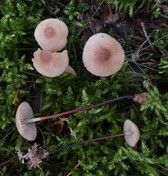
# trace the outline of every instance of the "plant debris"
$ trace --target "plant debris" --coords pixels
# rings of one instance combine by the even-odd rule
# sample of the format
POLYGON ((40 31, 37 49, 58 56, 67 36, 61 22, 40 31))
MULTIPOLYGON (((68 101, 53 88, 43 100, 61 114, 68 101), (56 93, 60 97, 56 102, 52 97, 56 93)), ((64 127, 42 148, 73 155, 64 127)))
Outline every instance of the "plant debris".
POLYGON ((140 104, 144 104, 150 96, 150 94, 146 92, 145 92, 141 94, 136 94, 133 100, 138 103, 140 104))
POLYGON ((19 159, 24 165, 26 159, 27 161, 26 165, 27 164, 29 169, 35 168, 37 167, 41 169, 39 165, 42 161, 42 159, 44 159, 48 157, 49 153, 44 149, 35 143, 30 149, 29 147, 27 154, 23 155, 23 152, 19 150, 17 153, 19 159))

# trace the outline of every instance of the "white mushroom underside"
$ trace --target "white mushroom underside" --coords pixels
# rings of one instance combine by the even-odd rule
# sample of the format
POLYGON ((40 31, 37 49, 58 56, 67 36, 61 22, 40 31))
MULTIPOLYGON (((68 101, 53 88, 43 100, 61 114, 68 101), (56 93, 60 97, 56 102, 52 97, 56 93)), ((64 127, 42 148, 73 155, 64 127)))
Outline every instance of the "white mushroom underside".
MULTIPOLYGON (((69 58, 68 55, 67 50, 64 51, 60 53, 54 52, 55 53, 50 53, 51 57, 49 62, 44 62, 42 58, 41 57, 41 52, 43 52, 44 51, 39 49, 35 52, 34 53, 34 58, 32 59, 33 65, 39 73, 43 75, 44 76, 50 77, 54 77, 58 76, 64 72, 68 66, 69 62, 69 58)), ((46 59, 47 61, 47 58, 46 59)))
POLYGON ((67 43, 68 29, 66 25, 63 21, 56 19, 51 18, 49 19, 43 20, 42 22, 38 24, 35 30, 34 35, 36 40, 42 49, 45 49, 52 52, 54 51, 58 51, 62 49, 66 46, 67 43), (50 28, 55 31, 53 36, 51 37, 47 37, 45 34, 45 32, 48 28, 50 31, 50 28))
POLYGON ((121 68, 124 62, 125 56, 124 49, 123 51, 122 47, 119 42, 107 34, 103 33, 99 33, 95 35, 91 36, 85 45, 83 53, 83 59, 84 65, 88 71, 97 76, 109 76, 119 71, 121 68), (109 52, 109 56, 108 59, 103 59, 99 58, 99 55, 103 52, 101 51, 106 50, 109 52))
POLYGON ((124 124, 124 129, 125 137, 124 135, 126 142, 127 142, 129 146, 134 147, 137 143, 139 139, 140 135, 140 132, 137 126, 130 120, 126 120, 124 124))
POLYGON ((16 113, 16 126, 18 130, 18 131, 21 135, 22 136, 26 139, 30 141, 36 140, 35 139, 37 135, 37 131, 35 123, 26 123, 26 121, 34 117, 33 114, 33 112, 30 106, 27 102, 22 102, 19 106, 16 113))

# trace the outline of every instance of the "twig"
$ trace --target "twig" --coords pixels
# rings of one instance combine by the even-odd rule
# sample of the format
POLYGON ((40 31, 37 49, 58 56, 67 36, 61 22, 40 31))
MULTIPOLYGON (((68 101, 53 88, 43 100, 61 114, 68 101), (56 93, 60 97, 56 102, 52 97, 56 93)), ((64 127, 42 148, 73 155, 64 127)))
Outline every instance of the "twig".
POLYGON ((163 17, 167 19, 168 19, 168 16, 161 14, 158 15, 162 17, 163 17))
POLYGON ((154 47, 153 47, 151 42, 149 38, 145 29, 144 23, 142 22, 141 21, 141 26, 144 34, 150 46, 153 50, 155 53, 155 51, 154 47))
POLYGON ((113 16, 113 14, 110 7, 109 3, 107 3, 108 8, 111 16, 112 14, 113 16))
POLYGON ((137 51, 132 54, 131 57, 131 58, 133 61, 137 61, 138 60, 140 56, 139 52, 140 52, 143 46, 147 41, 146 39, 140 46, 137 51))
POLYGON ((77 136, 76 134, 70 126, 69 124, 69 120, 66 120, 67 123, 69 127, 70 131, 72 135, 76 140, 77 136))
POLYGON ((138 55, 144 45, 147 41, 146 39, 140 46, 137 51, 136 53, 138 53, 138 55))
POLYGON ((38 128, 41 134, 42 135, 44 148, 45 148, 46 144, 45 136, 43 132, 39 126, 38 128))
POLYGON ((0 166, 2 166, 8 163, 17 157, 15 155, 14 157, 2 163, 0 163, 0 166))
MULTIPOLYGON (((79 167, 80 166, 79 163, 76 165, 75 164, 74 170, 76 170, 78 166, 79 167)), ((65 176, 71 176, 73 174, 70 172, 65 176)))

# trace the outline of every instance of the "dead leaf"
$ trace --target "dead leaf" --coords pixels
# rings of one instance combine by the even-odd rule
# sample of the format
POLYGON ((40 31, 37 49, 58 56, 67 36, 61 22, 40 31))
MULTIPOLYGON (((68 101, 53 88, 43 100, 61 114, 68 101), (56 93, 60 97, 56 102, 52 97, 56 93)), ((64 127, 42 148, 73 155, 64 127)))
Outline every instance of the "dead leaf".
POLYGON ((60 119, 56 121, 49 125, 50 126, 48 127, 53 126, 55 125, 54 132, 56 136, 60 135, 62 131, 65 124, 65 120, 66 121, 70 118, 64 117, 60 118, 58 118, 60 119))
POLYGON ((114 14, 110 13, 106 13, 108 14, 103 15, 101 19, 101 20, 103 24, 107 24, 112 25, 110 24, 114 25, 116 24, 116 23, 120 18, 120 14, 118 13, 114 14))

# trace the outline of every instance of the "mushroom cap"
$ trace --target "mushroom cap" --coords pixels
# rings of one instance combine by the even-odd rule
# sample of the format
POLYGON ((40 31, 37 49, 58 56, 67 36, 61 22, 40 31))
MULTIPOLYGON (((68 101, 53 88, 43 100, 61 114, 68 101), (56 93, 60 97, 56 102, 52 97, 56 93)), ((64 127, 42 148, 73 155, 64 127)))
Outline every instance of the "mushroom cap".
POLYGON ((125 54, 123 49, 119 42, 117 41, 109 35, 105 33, 99 33, 90 37, 86 43, 84 47, 83 54, 83 61, 84 65, 88 71, 97 76, 109 76, 119 71, 121 68, 124 62, 125 56, 125 54))
POLYGON ((67 50, 64 51, 60 53, 56 52, 52 53, 46 50, 42 50, 38 49, 38 50, 34 52, 34 58, 32 58, 32 61, 34 66, 38 72, 44 76, 50 77, 54 77, 58 76, 64 72, 68 66, 69 62, 69 59, 67 50))
POLYGON ((16 126, 18 130, 18 131, 22 137, 23 136, 26 139, 30 141, 36 140, 35 139, 37 135, 37 131, 35 123, 27 123, 28 120, 34 117, 32 109, 28 103, 26 102, 22 102, 19 106, 16 113, 16 126))
POLYGON ((140 135, 140 132, 138 128, 135 124, 136 123, 134 123, 130 120, 126 120, 124 124, 124 129, 125 137, 124 135, 126 142, 127 142, 129 146, 134 147, 137 143, 139 139, 140 135))
POLYGON ((52 52, 54 51, 58 51, 62 49, 66 46, 67 42, 68 32, 68 28, 66 24, 62 21, 58 19, 50 18, 45 20, 44 20, 38 24, 35 30, 34 34, 35 38, 39 45, 42 49, 45 49, 52 52))

